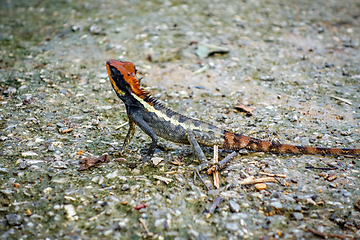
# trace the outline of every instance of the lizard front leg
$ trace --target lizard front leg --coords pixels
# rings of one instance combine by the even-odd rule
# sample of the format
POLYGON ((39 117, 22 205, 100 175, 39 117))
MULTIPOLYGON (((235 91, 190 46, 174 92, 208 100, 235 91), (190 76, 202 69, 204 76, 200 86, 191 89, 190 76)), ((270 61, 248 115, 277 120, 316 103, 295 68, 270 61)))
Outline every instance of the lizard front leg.
POLYGON ((142 159, 143 163, 150 160, 156 148, 158 140, 158 137, 151 127, 144 121, 142 114, 142 110, 137 108, 130 108, 128 109, 129 121, 131 118, 131 121, 141 128, 142 131, 149 136, 152 140, 152 142, 148 150, 146 156, 142 159))
POLYGON ((127 148, 131 141, 134 135, 135 131, 135 124, 133 120, 129 119, 129 129, 125 139, 122 146, 119 150, 119 151, 114 154, 118 155, 122 155, 125 149, 127 148))

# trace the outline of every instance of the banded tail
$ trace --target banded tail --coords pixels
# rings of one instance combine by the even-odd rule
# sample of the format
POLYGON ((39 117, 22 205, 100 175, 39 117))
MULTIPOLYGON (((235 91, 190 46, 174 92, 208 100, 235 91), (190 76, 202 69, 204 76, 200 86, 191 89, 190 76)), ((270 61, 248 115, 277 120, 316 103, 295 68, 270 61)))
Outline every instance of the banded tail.
POLYGON ((224 144, 222 148, 236 151, 245 148, 257 152, 267 152, 283 154, 294 154, 327 155, 332 155, 336 156, 345 155, 360 156, 360 149, 352 149, 330 148, 312 147, 300 146, 285 144, 274 143, 269 141, 261 140, 238 134, 226 131, 225 130, 224 137, 224 144))

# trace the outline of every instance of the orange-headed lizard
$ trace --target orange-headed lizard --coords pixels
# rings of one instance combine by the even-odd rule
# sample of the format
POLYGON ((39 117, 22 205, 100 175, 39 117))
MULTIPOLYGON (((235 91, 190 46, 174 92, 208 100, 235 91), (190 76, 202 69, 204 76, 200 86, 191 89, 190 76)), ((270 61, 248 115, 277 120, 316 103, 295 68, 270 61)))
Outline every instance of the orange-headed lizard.
POLYGON ((158 137, 177 143, 190 144, 193 148, 196 155, 202 163, 206 163, 207 161, 205 156, 199 145, 208 146, 212 146, 216 145, 220 148, 236 151, 244 148, 250 150, 258 152, 268 152, 282 154, 310 154, 333 155, 345 155, 360 156, 360 149, 351 149, 329 148, 299 146, 284 144, 261 140, 224 130, 206 122, 187 117, 168 108, 152 97, 148 92, 141 88, 139 80, 136 76, 136 71, 134 63, 114 60, 109 60, 106 64, 108 74, 113 88, 118 96, 125 104, 130 126, 129 130, 122 146, 118 153, 122 153, 128 146, 135 132, 135 124, 141 128, 152 140, 151 145, 142 161, 144 162, 150 160, 154 152, 157 145, 158 137))

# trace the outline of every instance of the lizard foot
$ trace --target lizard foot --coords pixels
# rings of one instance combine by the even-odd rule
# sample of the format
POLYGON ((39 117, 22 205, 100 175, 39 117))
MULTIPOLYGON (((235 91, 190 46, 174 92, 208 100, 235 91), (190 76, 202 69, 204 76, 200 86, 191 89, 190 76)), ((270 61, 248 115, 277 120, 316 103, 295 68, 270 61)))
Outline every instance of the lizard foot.
POLYGON ((116 149, 115 147, 114 151, 112 151, 108 154, 116 156, 121 155, 122 155, 123 152, 122 149, 116 149))
POLYGON ((141 163, 142 161, 142 167, 144 171, 144 167, 145 163, 150 161, 151 160, 151 156, 147 155, 142 159, 141 163))

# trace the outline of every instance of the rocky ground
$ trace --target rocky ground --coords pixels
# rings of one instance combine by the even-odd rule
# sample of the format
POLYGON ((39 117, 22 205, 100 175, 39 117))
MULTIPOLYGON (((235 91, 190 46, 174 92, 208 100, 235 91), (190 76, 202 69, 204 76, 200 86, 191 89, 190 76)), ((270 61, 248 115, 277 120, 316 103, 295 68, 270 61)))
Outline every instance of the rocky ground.
MULTIPOLYGON (((360 239, 360 160, 353 157, 275 155, 266 153, 242 152, 227 168, 220 172, 220 189, 208 191, 193 175, 191 169, 199 164, 189 147, 161 140, 152 163, 142 166, 128 163, 142 159, 151 139, 138 129, 125 155, 120 157, 109 155, 124 140, 128 127, 124 104, 113 93, 104 64, 109 59, 134 61, 145 88, 166 105, 185 115, 209 122, 228 130, 267 140, 311 146, 350 148, 360 148, 360 50, 360 4, 356 1, 249 1, 39 1, 9 1, 0 1, 0 204, 0 239, 137 239, 146 237, 156 239, 291 239, 360 239), (79 169, 84 158, 93 159, 101 155, 103 162, 84 170, 79 169), (251 178, 260 179, 260 184, 246 184, 251 178)), ((206 185, 212 185, 212 176, 202 173, 206 185)), ((213 157, 212 149, 204 149, 209 160, 213 157)), ((220 150, 220 160, 230 153, 220 150)))

